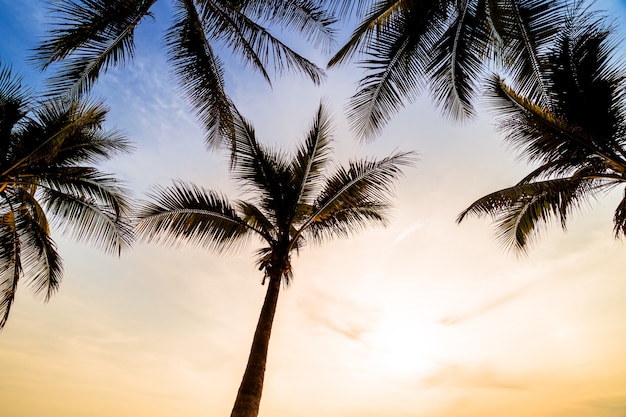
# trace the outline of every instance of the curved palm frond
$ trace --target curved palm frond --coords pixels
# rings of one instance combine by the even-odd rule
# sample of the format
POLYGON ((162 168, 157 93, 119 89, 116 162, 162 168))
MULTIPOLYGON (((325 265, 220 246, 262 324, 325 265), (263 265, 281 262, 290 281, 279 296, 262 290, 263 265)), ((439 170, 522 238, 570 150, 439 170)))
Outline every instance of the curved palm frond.
POLYGON ((498 18, 491 20, 499 39, 498 47, 501 49, 499 65, 500 69, 507 73, 514 81, 517 91, 544 106, 549 106, 545 82, 546 68, 541 56, 563 26, 565 20, 566 2, 551 0, 508 0, 493 2, 491 13, 498 18))
POLYGON ((260 205, 268 217, 276 216, 281 219, 280 223, 288 218, 288 209, 285 205, 286 194, 295 192, 287 189, 290 183, 289 164, 285 155, 266 148, 258 142, 252 124, 237 112, 235 119, 235 140, 234 151, 232 152, 231 169, 234 178, 242 183, 247 191, 255 194, 260 201, 260 205))
POLYGON ((498 113, 499 120, 498 128, 506 134, 506 139, 519 147, 522 154, 532 161, 538 161, 545 163, 557 159, 576 167, 580 162, 590 158, 603 158, 615 171, 623 173, 626 169, 626 160, 612 149, 599 146, 595 138, 585 131, 582 126, 576 124, 576 118, 571 121, 560 115, 554 114, 551 110, 541 106, 507 86, 499 77, 495 76, 491 81, 490 89, 492 93, 491 100, 492 109, 498 113))
POLYGON ((225 197, 215 192, 203 189, 194 185, 181 182, 176 182, 171 188, 157 187, 149 196, 154 202, 144 202, 139 206, 137 214, 137 229, 146 241, 162 243, 168 245, 178 245, 184 242, 190 244, 207 248, 220 253, 227 252, 235 249, 254 233, 264 239, 266 235, 243 220, 225 197))
POLYGON ((271 82, 266 68, 271 65, 277 73, 281 74, 287 70, 294 70, 311 79, 314 83, 319 84, 324 79, 325 75, 323 70, 297 53, 271 34, 267 29, 243 13, 246 9, 241 10, 231 7, 222 7, 217 3, 211 3, 212 7, 207 7, 202 14, 204 29, 208 38, 221 41, 233 52, 238 55, 248 64, 263 74, 266 81, 271 82))
MULTIPOLYGON (((357 53, 373 42, 379 31, 384 26, 393 26, 388 23, 395 20, 400 13, 406 8, 406 0, 391 0, 387 1, 383 1, 372 4, 372 8, 364 19, 356 29, 346 43, 329 61, 328 68, 344 64, 357 53)), ((355 6, 357 2, 353 2, 341 0, 339 6, 341 10, 346 10, 355 6)), ((363 0, 362 3, 372 3, 374 1, 363 0)))
POLYGON ((42 195, 42 200, 49 212, 55 216, 56 221, 62 232, 66 233, 78 241, 90 242, 96 247, 109 253, 120 254, 122 250, 129 247, 133 239, 133 232, 128 219, 130 212, 130 200, 125 196, 129 193, 119 186, 119 181, 111 177, 89 168, 66 168, 53 174, 49 172, 41 179, 39 191, 42 195))
POLYGON ((21 247, 16 225, 14 212, 11 210, 6 210, 7 205, 6 200, 2 202, 3 211, 0 226, 0 311, 0 329, 2 329, 7 322, 12 305, 14 301, 19 280, 22 274, 21 261, 21 247))
POLYGON ((414 152, 401 152, 378 161, 359 161, 350 163, 348 169, 339 168, 333 175, 329 176, 325 184, 311 208, 311 214, 298 226, 296 234, 292 239, 293 248, 301 236, 311 236, 313 241, 320 241, 323 233, 329 236, 343 236, 361 229, 369 222, 380 223, 384 224, 385 212, 389 205, 389 199, 392 193, 392 187, 395 180, 402 175, 401 167, 414 165, 415 159, 414 152))
POLYGON ((150 9, 157 0, 64 0, 54 4, 53 12, 59 24, 40 45, 34 59, 43 70, 53 63, 63 61, 58 72, 49 80, 50 94, 54 95, 69 94, 73 99, 87 92, 101 73, 113 66, 122 66, 134 55, 134 30, 141 20, 150 15, 150 9))
MULTIPOLYGON (((302 145, 300 145, 296 154, 290 165, 290 171, 294 189, 296 190, 296 196, 293 200, 294 203, 300 205, 307 205, 312 203, 312 195, 318 188, 323 174, 323 170, 329 161, 332 150, 331 146, 332 134, 332 128, 330 120, 330 114, 321 102, 305 141, 302 145)), ((294 215, 298 213, 294 209, 294 215)))
POLYGON ((566 178, 561 178, 529 183, 524 183, 489 194, 474 202, 458 216, 457 223, 462 222, 468 215, 479 216, 489 215, 493 217, 498 231, 497 237, 506 248, 512 247, 520 252, 524 252, 528 249, 528 245, 537 237, 540 230, 538 226, 547 224, 553 219, 557 218, 562 228, 566 229, 566 221, 573 210, 580 208, 582 203, 602 189, 608 186, 612 186, 615 182, 608 182, 586 177, 573 176, 566 178))
POLYGON ((29 190, 23 187, 18 187, 14 189, 13 203, 21 205, 14 210, 16 232, 19 236, 21 250, 20 259, 20 267, 29 282, 29 285, 35 293, 45 293, 46 302, 58 288, 62 278, 63 269, 61 257, 56 250, 56 246, 50 236, 50 228, 46 214, 33 193, 34 187, 29 190))
POLYGON ((260 20, 289 29, 296 31, 316 47, 321 47, 323 51, 329 51, 334 42, 335 30, 332 25, 337 22, 334 16, 327 11, 325 2, 321 0, 252 0, 244 3, 242 12, 252 20, 260 20))
POLYGON ((216 147, 225 142, 232 142, 234 134, 233 117, 233 105, 225 91, 223 72, 223 62, 216 56, 212 46, 205 34, 203 21, 192 1, 188 0, 182 0, 177 3, 178 11, 175 16, 175 21, 166 34, 166 41, 169 59, 173 66, 172 70, 178 81, 179 87, 189 102, 205 131, 205 142, 210 147, 216 147))
POLYGON ((436 104, 440 106, 444 115, 448 115, 456 120, 461 120, 475 116, 474 105, 478 81, 482 75, 485 67, 485 63, 490 46, 488 41, 490 34, 490 28, 486 23, 487 17, 485 8, 472 2, 464 2, 459 5, 460 9, 454 19, 433 49, 432 57, 427 70, 431 81, 430 88, 432 96, 436 104))

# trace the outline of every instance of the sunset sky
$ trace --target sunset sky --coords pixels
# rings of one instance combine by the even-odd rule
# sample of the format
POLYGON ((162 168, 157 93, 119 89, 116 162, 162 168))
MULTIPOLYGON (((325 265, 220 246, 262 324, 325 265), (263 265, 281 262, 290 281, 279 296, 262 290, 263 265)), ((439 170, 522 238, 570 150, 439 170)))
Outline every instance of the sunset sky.
MULTIPOLYGON (((253 122, 262 141, 292 150, 302 140, 321 98, 332 105, 336 129, 334 147, 338 162, 368 156, 383 157, 397 150, 417 150, 420 160, 398 184, 392 221, 387 229, 372 228, 351 238, 304 249, 294 261, 294 283, 281 293, 272 335, 260 417, 626 417, 626 243, 613 239, 612 215, 624 189, 599 198, 571 219, 567 232, 552 224, 524 257, 501 248, 489 219, 471 219, 457 226, 456 215, 483 194, 516 183, 529 169, 495 132, 488 114, 462 127, 445 120, 426 97, 400 111, 375 142, 363 144, 351 138, 343 110, 361 72, 353 66, 330 71, 327 82, 318 87, 296 76, 279 77, 271 90, 259 76, 235 65, 227 75, 228 89, 243 114, 253 122)), ((218 256, 195 248, 175 248, 138 244, 117 259, 54 233, 66 268, 60 291, 46 304, 22 284, 0 340, 0 415, 8 417, 186 417, 229 416, 244 369, 265 290, 254 262, 254 244, 235 254, 218 256)), ((115 158, 103 168, 123 179, 139 200, 152 186, 182 179, 238 197, 238 186, 228 180, 227 154, 205 151, 202 133, 170 82, 161 40, 162 27, 167 25, 167 11, 162 6, 153 21, 145 21, 137 34, 137 54, 133 64, 103 76, 94 92, 111 108, 106 126, 122 129, 135 144, 135 153, 115 158)), ((0 0, 0 61, 8 63, 32 85, 41 87, 43 78, 26 59, 49 21, 42 0, 0 0)), ((626 27, 626 3, 615 0, 598 0, 595 6, 610 10, 620 28, 626 27)), ((329 59, 326 53, 303 51, 321 66, 329 59)))

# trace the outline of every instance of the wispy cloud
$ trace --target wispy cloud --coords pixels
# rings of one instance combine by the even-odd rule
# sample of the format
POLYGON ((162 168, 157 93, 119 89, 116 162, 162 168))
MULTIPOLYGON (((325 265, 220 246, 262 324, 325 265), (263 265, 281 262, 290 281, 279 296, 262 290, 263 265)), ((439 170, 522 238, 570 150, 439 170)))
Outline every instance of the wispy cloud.
POLYGON ((489 299, 470 311, 444 317, 438 321, 440 324, 447 325, 458 325, 499 308, 515 300, 525 294, 537 284, 537 281, 535 280, 515 289, 493 298, 489 299))

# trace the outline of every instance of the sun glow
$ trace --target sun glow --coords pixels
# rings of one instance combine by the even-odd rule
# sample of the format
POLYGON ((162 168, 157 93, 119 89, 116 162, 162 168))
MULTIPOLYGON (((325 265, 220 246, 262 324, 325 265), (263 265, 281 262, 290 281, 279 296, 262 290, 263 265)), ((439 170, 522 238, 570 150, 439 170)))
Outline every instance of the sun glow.
POLYGON ((364 338, 370 350, 370 363, 377 373, 396 376, 412 376, 424 374, 433 370, 437 366, 436 356, 439 339, 437 324, 417 321, 400 311, 388 311, 381 315, 372 331, 367 333, 364 338))

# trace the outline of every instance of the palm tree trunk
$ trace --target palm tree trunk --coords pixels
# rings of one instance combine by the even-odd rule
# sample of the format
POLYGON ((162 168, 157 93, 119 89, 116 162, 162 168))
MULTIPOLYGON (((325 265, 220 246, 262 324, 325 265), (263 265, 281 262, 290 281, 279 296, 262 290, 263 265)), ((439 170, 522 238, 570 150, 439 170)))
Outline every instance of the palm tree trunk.
POLYGON ((248 361, 242 381, 231 413, 231 417, 257 417, 259 410, 264 378, 268 348, 273 320, 277 304, 281 281, 280 277, 270 277, 267 291, 259 319, 254 336, 248 361))

